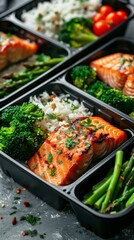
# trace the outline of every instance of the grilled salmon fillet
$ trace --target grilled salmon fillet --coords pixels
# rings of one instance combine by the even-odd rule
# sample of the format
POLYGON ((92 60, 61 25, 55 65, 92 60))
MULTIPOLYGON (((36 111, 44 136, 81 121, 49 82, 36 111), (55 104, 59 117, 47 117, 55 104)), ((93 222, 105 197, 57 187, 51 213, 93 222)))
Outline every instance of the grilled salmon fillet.
POLYGON ((126 81, 129 75, 134 73, 134 55, 127 54, 121 53, 115 53, 95 60, 90 63, 90 66, 96 69, 98 77, 104 82, 111 87, 116 89, 121 90, 123 89, 126 81))
POLYGON ((35 173, 40 176, 45 180, 57 186, 61 186, 69 184, 78 178, 88 167, 93 158, 99 158, 112 151, 126 140, 127 136, 125 132, 113 126, 109 123, 99 117, 85 117, 79 118, 71 122, 59 127, 53 131, 45 141, 37 152, 29 159, 28 164, 29 168, 35 173))
POLYGON ((19 61, 29 57, 37 51, 38 47, 37 43, 26 40, 20 38, 15 35, 10 34, 6 34, 2 32, 0 32, 0 70, 4 69, 8 64, 15 63, 19 61))
POLYGON ((125 83, 125 85, 123 89, 124 96, 125 95, 132 97, 134 100, 134 74, 130 74, 127 79, 125 83))

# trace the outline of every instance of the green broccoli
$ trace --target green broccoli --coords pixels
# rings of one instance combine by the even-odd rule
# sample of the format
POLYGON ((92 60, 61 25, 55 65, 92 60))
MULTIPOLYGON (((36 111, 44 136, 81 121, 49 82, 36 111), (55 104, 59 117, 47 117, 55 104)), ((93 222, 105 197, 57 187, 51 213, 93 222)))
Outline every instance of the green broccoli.
POLYGON ((78 48, 83 46, 89 43, 98 39, 98 37, 92 33, 90 29, 92 25, 92 21, 91 19, 83 18, 79 18, 75 17, 77 18, 73 18, 67 22, 65 22, 58 33, 58 40, 68 44, 72 47, 74 48, 78 48))
POLYGON ((44 115, 40 108, 32 103, 24 103, 20 106, 18 105, 14 106, 10 106, 4 110, 2 111, 0 121, 1 119, 2 126, 0 130, 0 150, 1 150, 10 156, 18 160, 25 161, 27 161, 39 148, 43 142, 45 138, 45 134, 46 134, 37 123, 42 120, 44 115))
POLYGON ((100 81, 96 81, 96 82, 91 84, 86 90, 86 92, 90 94, 100 100, 110 105, 127 114, 129 114, 134 111, 134 101, 131 97, 127 96, 124 95, 123 92, 114 88, 111 88, 104 83, 100 81))
POLYGON ((74 67, 71 72, 71 76, 72 82, 75 86, 83 90, 85 90, 90 84, 96 80, 96 75, 97 75, 95 70, 91 67, 86 65, 80 65, 75 67, 74 67))
POLYGON ((134 118, 134 111, 130 113, 129 116, 133 118, 134 118))

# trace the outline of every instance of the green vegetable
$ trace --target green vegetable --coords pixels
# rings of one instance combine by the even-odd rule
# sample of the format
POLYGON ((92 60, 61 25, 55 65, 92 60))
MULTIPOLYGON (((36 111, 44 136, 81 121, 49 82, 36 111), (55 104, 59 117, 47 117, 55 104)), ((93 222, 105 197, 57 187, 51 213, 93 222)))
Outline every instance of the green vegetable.
POLYGON ((110 176, 105 182, 105 183, 101 185, 98 189, 94 191, 92 195, 88 197, 88 195, 86 199, 85 197, 83 203, 87 205, 94 205, 95 202, 101 197, 103 197, 101 196, 105 193, 109 186, 112 176, 110 176))
POLYGON ((125 206, 126 201, 127 201, 134 192, 134 187, 129 190, 124 193, 126 194, 124 194, 119 198, 113 201, 107 208, 106 210, 105 208, 105 212, 110 212, 114 211, 115 212, 123 209, 125 206))
POLYGON ((24 221, 26 221, 32 225, 33 226, 37 224, 38 222, 39 220, 40 222, 40 217, 35 216, 31 214, 27 214, 29 215, 23 216, 19 219, 22 221, 26 220, 24 221))
POLYGON ((123 158, 123 151, 120 150, 116 152, 116 156, 114 168, 110 168, 110 169, 105 177, 100 181, 94 185, 92 186, 92 190, 86 194, 83 198, 83 202, 84 204, 93 206, 95 209, 102 213, 110 213, 112 214, 122 210, 124 208, 134 202, 134 168, 133 164, 134 164, 133 160, 134 156, 134 149, 132 149, 130 159, 122 164, 123 158))
POLYGON ((42 120, 44 115, 40 108, 32 103, 24 103, 20 106, 11 106, 2 111, 0 118, 1 123, 0 134, 0 150, 1 150, 10 156, 18 160, 18 159, 22 161, 27 161, 39 148, 43 142, 45 138, 45 134, 41 127, 36 124, 35 123, 42 120))
POLYGON ((122 189, 124 182, 126 178, 130 172, 132 168, 134 165, 134 156, 132 156, 128 162, 128 163, 124 170, 121 174, 116 187, 113 197, 113 199, 117 199, 116 198, 122 189))
POLYGON ((116 187, 117 182, 119 178, 121 170, 123 158, 123 151, 119 150, 121 151, 117 151, 116 154, 115 164, 113 174, 108 188, 104 201, 102 202, 102 206, 101 211, 102 213, 106 211, 105 210, 110 202, 112 198, 112 196, 116 187))
POLYGON ((130 113, 129 116, 133 118, 134 118, 134 111, 130 113))
POLYGON ((124 184, 125 185, 124 189, 123 194, 134 185, 134 166, 131 170, 131 171, 127 177, 124 184))
POLYGON ((3 75, 2 78, 6 80, 0 84, 0 98, 2 98, 8 95, 13 91, 19 88, 25 84, 31 81, 47 71, 52 67, 57 64, 64 60, 66 58, 62 57, 56 58, 52 58, 43 54, 39 54, 41 55, 38 55, 35 62, 29 62, 23 63, 24 69, 19 71, 18 73, 12 73, 3 75))
POLYGON ((126 203, 126 207, 127 207, 133 203, 134 203, 134 193, 132 193, 132 194, 126 203))
POLYGON ((63 42, 68 44, 72 47, 74 48, 78 48, 83 46, 89 43, 98 39, 98 37, 92 33, 90 29, 92 25, 92 21, 91 19, 83 18, 79 18, 75 17, 77 18, 73 18, 67 22, 65 22, 58 33, 58 40, 63 41, 63 42))
POLYGON ((129 114, 134 111, 134 101, 131 97, 123 95, 123 92, 119 90, 112 88, 108 87, 105 83, 103 83, 100 81, 96 81, 96 82, 91 84, 86 90, 86 92, 90 94, 100 100, 110 105, 127 114, 129 114))
POLYGON ((92 67, 84 65, 80 65, 78 66, 77 66, 72 69, 71 76, 72 83, 77 87, 83 90, 85 90, 90 84, 96 80, 96 72, 92 67))

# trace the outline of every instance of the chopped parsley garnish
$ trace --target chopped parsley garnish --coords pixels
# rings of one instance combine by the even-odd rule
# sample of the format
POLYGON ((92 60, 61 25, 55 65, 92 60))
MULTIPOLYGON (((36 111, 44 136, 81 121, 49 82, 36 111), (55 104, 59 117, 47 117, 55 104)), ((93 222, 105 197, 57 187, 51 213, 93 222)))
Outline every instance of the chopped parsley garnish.
POLYGON ((126 59, 123 57, 121 57, 120 60, 121 65, 123 65, 125 63, 126 59))
POLYGON ((53 158, 53 156, 50 152, 47 159, 49 163, 52 162, 53 158))
POLYGON ((36 164, 31 167, 34 169, 36 169, 38 165, 39 164, 36 164))
POLYGON ((87 119, 81 122, 80 123, 81 126, 87 128, 90 126, 91 126, 91 122, 92 122, 90 118, 87 118, 87 119))
POLYGON ((89 142, 85 142, 85 145, 88 149, 90 147, 90 143, 89 142))
POLYGON ((23 216, 19 219, 22 221, 24 221, 25 220, 33 226, 36 225, 39 220, 40 222, 40 217, 34 216, 30 214, 26 216, 23 216))
POLYGON ((14 197, 14 200, 19 200, 20 198, 21 197, 16 197, 18 196, 14 197))
POLYGON ((56 137, 57 140, 61 140, 61 137, 59 136, 56 137))
POLYGON ((49 119, 53 119, 52 120, 57 118, 55 114, 47 114, 47 116, 49 119))
POLYGON ((32 230, 28 229, 30 230, 25 230, 22 235, 24 235, 22 236, 28 235, 32 237, 37 236, 38 235, 38 231, 36 229, 32 230))
POLYGON ((132 65, 130 64, 134 61, 133 60, 132 58, 127 58, 129 59, 122 57, 120 59, 121 66, 122 65, 126 62, 130 63, 128 65, 128 67, 132 65))
POLYGON ((11 207, 12 209, 17 210, 17 208, 18 207, 15 206, 11 207))
POLYGON ((10 33, 5 34, 8 36, 6 37, 12 37, 12 34, 10 33))
POLYGON ((78 142, 73 141, 71 138, 67 138, 66 137, 65 144, 68 149, 73 149, 78 142))
POLYGON ((12 211, 9 215, 12 215, 16 213, 16 211, 12 211))
POLYGON ((77 106, 72 103, 71 106, 71 110, 76 110, 80 107, 78 106, 77 106))
POLYGON ((60 154, 62 153, 62 150, 56 150, 58 151, 55 153, 60 154))
POLYGON ((45 233, 43 234, 41 234, 39 235, 41 239, 44 239, 46 235, 45 233))
POLYGON ((41 21, 42 19, 42 15, 38 15, 36 18, 36 21, 41 21))
POLYGON ((63 163, 62 160, 59 160, 58 163, 59 164, 61 165, 63 163))
POLYGON ((40 176, 40 177, 44 177, 45 175, 43 172, 40 176))
POLYGON ((55 168, 52 168, 50 171, 50 176, 55 176, 55 170, 56 172, 55 168))

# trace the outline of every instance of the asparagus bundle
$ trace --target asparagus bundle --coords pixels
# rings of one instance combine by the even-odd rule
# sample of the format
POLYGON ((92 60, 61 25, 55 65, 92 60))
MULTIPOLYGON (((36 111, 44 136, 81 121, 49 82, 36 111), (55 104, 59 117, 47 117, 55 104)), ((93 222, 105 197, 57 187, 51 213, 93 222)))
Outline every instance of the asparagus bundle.
POLYGON ((134 149, 133 149, 129 160, 123 162, 123 158, 124 152, 120 150, 116 152, 115 163, 114 168, 111 168, 107 175, 106 175, 104 179, 103 179, 92 187, 92 189, 89 193, 84 196, 83 203, 87 205, 89 205, 93 207, 97 210, 102 213, 115 213, 122 210, 123 209, 133 203, 134 203, 134 149))
POLYGON ((38 55, 35 61, 23 63, 24 68, 20 71, 17 73, 11 73, 3 75, 2 78, 5 80, 1 83, 0 84, 0 98, 4 97, 11 93, 13 91, 19 88, 25 84, 29 82, 37 77, 47 71, 55 65, 59 63, 65 59, 61 57, 57 58, 51 58, 50 56, 46 56, 42 54, 41 54, 39 55, 38 55))

